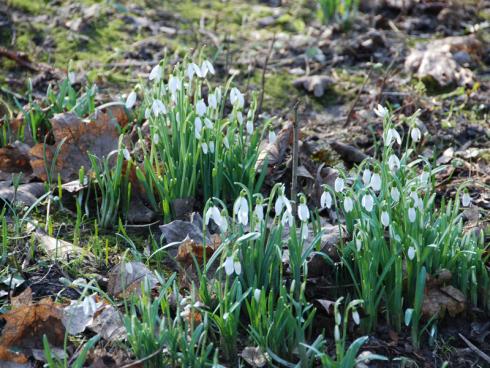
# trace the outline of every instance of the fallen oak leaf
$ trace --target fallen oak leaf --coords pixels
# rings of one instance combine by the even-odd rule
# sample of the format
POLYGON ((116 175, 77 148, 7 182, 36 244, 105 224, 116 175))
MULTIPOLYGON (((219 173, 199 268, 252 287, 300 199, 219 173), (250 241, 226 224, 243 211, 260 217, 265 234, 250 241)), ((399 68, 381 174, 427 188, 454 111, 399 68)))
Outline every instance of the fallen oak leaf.
POLYGON ((132 294, 141 295, 141 284, 143 281, 148 283, 149 291, 158 285, 158 280, 150 270, 141 262, 135 262, 124 262, 117 265, 108 273, 108 294, 117 297, 126 297, 132 294))

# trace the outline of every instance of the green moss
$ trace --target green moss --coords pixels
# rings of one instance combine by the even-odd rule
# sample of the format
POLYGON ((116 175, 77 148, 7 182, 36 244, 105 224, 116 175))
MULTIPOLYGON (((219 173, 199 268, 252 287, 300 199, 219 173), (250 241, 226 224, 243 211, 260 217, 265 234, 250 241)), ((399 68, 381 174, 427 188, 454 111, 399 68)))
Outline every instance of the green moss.
POLYGON ((40 14, 42 10, 46 7, 46 5, 45 1, 41 0, 7 0, 7 5, 15 9, 21 10, 32 14, 40 14))

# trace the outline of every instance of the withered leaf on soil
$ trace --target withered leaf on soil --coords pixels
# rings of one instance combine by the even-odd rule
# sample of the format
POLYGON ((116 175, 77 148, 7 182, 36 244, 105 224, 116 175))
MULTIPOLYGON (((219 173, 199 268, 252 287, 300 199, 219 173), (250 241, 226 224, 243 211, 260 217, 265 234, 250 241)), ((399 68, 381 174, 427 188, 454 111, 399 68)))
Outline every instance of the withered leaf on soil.
POLYGON ((289 124, 282 129, 277 135, 275 142, 265 144, 262 148, 259 154, 255 167, 257 171, 261 170, 263 165, 267 159, 267 164, 270 172, 272 168, 279 164, 284 163, 287 150, 292 146, 293 140, 293 124, 289 124))
POLYGON ((241 356, 247 363, 253 367, 259 368, 264 367, 267 363, 267 356, 261 351, 259 347, 245 347, 242 352, 241 356))
POLYGON ((157 278, 154 275, 142 262, 124 262, 115 266, 108 274, 108 294, 117 297, 126 297, 132 294, 141 295, 141 284, 145 279, 148 284, 150 290, 157 286, 158 282, 157 278))
POLYGON ((37 229, 34 235, 39 245, 45 252, 48 256, 59 259, 65 259, 72 257, 78 257, 83 256, 89 259, 94 259, 93 254, 84 249, 69 242, 59 239, 54 238, 48 235, 41 230, 37 229))
POLYGON ((461 59, 461 53, 467 54, 469 59, 473 58, 477 59, 479 54, 481 53, 482 45, 474 36, 459 36, 457 37, 448 37, 443 39, 432 41, 417 49, 413 49, 405 61, 405 68, 416 75, 419 79, 427 79, 434 80, 441 87, 445 87, 453 84, 457 84, 461 86, 469 86, 473 84, 474 78, 473 72, 469 69, 458 64, 458 58, 461 59))
POLYGON ((23 173, 26 177, 32 173, 32 169, 29 160, 29 148, 27 145, 17 142, 12 145, 8 145, 4 147, 0 148, 0 180, 5 180, 10 177, 12 173, 23 173))
MULTIPOLYGON (((29 183, 25 184, 22 184, 17 187, 17 189, 13 186, 0 186, 0 198, 11 203, 15 202, 19 202, 29 206, 33 205, 37 200, 45 194, 45 188, 43 183, 29 183)), ((0 206, 3 206, 3 201, 0 200, 0 206)))
POLYGON ((206 245, 206 247, 201 243, 197 243, 197 242, 189 238, 186 239, 179 245, 176 260, 181 263, 187 266, 193 265, 193 259, 195 258, 199 264, 203 264, 204 256, 206 256, 207 261, 213 254, 220 242, 219 237, 210 245, 206 245))
POLYGON ((314 94, 315 97, 321 97, 324 95, 325 91, 332 82, 330 78, 326 76, 320 75, 315 75, 313 76, 304 76, 297 79, 293 82, 294 86, 298 88, 303 88, 307 91, 314 94))
POLYGON ((447 313, 452 317, 456 316, 464 311, 466 307, 466 297, 462 292, 453 286, 449 285, 444 287, 435 288, 431 288, 425 293, 422 309, 422 315, 427 318, 431 318, 435 315, 442 317, 447 313))
POLYGON ((10 361, 18 363, 26 363, 29 357, 32 353, 32 349, 43 349, 42 338, 45 334, 50 344, 59 347, 63 346, 65 331, 64 327, 61 321, 61 311, 55 303, 50 298, 45 298, 36 304, 20 305, 8 312, 0 316, 6 323, 2 331, 2 335, 0 338, 0 361, 10 361))
POLYGON ((126 337, 126 331, 121 314, 114 306, 110 305, 104 305, 101 310, 96 313, 95 317, 91 323, 87 327, 92 331, 100 335, 105 340, 110 342, 124 340, 126 337))
POLYGON ((51 120, 52 129, 56 144, 52 146, 37 143, 30 151, 31 160, 30 161, 34 174, 42 180, 47 180, 46 167, 44 160, 44 149, 46 152, 47 166, 50 167, 57 147, 64 140, 55 164, 54 177, 60 174, 63 182, 74 180, 79 177, 79 169, 83 165, 87 170, 90 166, 88 151, 98 157, 106 156, 112 151, 118 148, 118 143, 120 127, 125 126, 128 120, 124 107, 120 105, 113 105, 97 110, 88 122, 83 120, 73 113, 63 113, 55 115, 51 120))

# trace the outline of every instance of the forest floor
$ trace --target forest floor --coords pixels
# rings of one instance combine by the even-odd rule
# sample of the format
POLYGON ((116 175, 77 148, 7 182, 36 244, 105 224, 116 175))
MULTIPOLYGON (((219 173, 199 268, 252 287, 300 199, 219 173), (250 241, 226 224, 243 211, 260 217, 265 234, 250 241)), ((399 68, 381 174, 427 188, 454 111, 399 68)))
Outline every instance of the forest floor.
MULTIPOLYGON (((323 24, 315 1, 240 1, 236 0, 180 1, 135 0, 131 1, 7 0, 0 4, 0 125, 17 118, 23 106, 45 98, 49 84, 55 86, 71 72, 76 91, 96 83, 95 106, 125 100, 135 84, 143 83, 152 69, 165 57, 172 65, 186 56, 197 57, 201 53, 211 60, 216 70, 213 82, 224 83, 232 76, 235 84, 247 97, 256 92, 259 103, 257 122, 259 126, 270 120, 277 133, 297 117, 300 128, 300 184, 310 203, 320 204, 320 183, 333 183, 328 168, 350 169, 367 157, 379 157, 379 138, 384 126, 373 111, 379 105, 388 106, 398 116, 409 116, 419 111, 417 123, 424 136, 419 154, 431 162, 447 166, 437 177, 437 203, 454 198, 459 187, 466 184, 473 206, 463 211, 466 232, 482 232, 487 247, 490 236, 490 1, 407 1, 404 7, 386 5, 378 7, 365 2, 347 25, 323 24)), ((64 281, 82 278, 97 280, 106 290, 115 266, 128 257, 135 259, 132 246, 141 254, 153 253, 162 219, 139 208, 134 214, 135 219, 122 230, 94 230, 92 220, 84 219, 82 225, 76 223, 76 206, 68 199, 77 195, 79 189, 72 189, 63 210, 49 212, 49 206, 30 214, 47 233, 83 248, 90 242, 99 259, 89 264, 68 266, 37 251, 28 254, 16 253, 17 262, 8 261, 0 272, 0 311, 7 312, 19 301, 16 297, 28 289, 33 302, 48 296, 76 300, 81 294, 64 281)), ((488 314, 477 306, 469 306, 456 318, 447 318, 441 321, 437 340, 414 350, 408 331, 396 332, 381 323, 362 349, 391 358, 404 357, 395 366, 438 367, 447 360, 452 367, 489 366, 490 347, 488 314)), ((109 342, 98 347, 89 360, 92 367, 118 367, 133 361, 136 355, 121 351, 109 342)), ((290 146, 275 158, 285 165, 265 181, 270 187, 276 182, 291 182, 291 161, 290 146)), ((327 290, 333 285, 318 276, 309 290, 308 300, 333 299, 336 294, 327 290)), ((10 175, 26 162, 7 165, 5 160, 0 166, 0 194, 4 199, 11 184, 10 175)), ((31 162, 30 172, 21 183, 45 181, 31 162)), ((318 325, 332 330, 327 312, 318 316, 318 325)), ((165 269, 160 258, 144 263, 151 269, 165 269)), ((36 242, 46 241, 46 233, 34 232, 36 242)), ((310 266, 310 274, 321 274, 323 266, 310 266)), ((18 367, 36 366, 37 358, 29 356, 29 363, 18 367)), ((182 209, 203 211, 203 204, 182 209)))

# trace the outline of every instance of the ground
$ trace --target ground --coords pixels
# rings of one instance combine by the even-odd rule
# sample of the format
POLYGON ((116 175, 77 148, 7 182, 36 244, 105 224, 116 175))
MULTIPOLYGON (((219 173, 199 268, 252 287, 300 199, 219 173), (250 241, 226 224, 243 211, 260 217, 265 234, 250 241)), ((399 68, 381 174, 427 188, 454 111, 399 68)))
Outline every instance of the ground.
MULTIPOLYGON (((378 144, 383 125, 373 112, 377 105, 389 106, 401 119, 420 110, 418 125, 425 135, 419 154, 431 161, 449 165, 439 176, 436 187, 438 203, 454 197, 458 187, 470 179, 468 188, 477 211, 463 212, 466 230, 480 232, 487 245, 490 237, 490 24, 490 5, 488 1, 407 1, 406 7, 384 5, 375 7, 376 1, 361 1, 361 10, 350 24, 323 21, 315 1, 236 1, 180 1, 137 0, 133 1, 7 0, 0 5, 0 114, 2 126, 14 118, 31 99, 43 99, 50 83, 54 85, 70 71, 75 73, 74 87, 84 90, 87 85, 97 84, 96 106, 113 101, 124 101, 136 83, 143 83, 154 66, 164 58, 174 63, 186 56, 202 53, 216 68, 215 82, 223 82, 233 75, 235 85, 248 96, 255 94, 263 101, 257 122, 260 126, 270 122, 277 132, 295 118, 295 104, 299 102, 298 119, 301 131, 301 166, 313 179, 322 174, 322 167, 349 168, 358 163, 359 150, 368 156, 379 157, 381 150, 378 144), (414 49, 435 48, 433 42, 438 39, 445 43, 456 72, 446 71, 437 56, 431 69, 422 71, 416 62, 407 65, 414 49), (454 79, 446 83, 440 83, 445 78, 454 79), (460 40, 447 37, 467 37, 460 40)), ((158 248, 158 237, 141 225, 130 225, 117 231, 95 231, 88 219, 80 229, 73 215, 77 210, 72 202, 72 208, 52 213, 48 222, 45 213, 35 214, 41 228, 54 228, 59 237, 84 247, 96 255, 97 261, 80 269, 76 263, 65 269, 42 258, 38 263, 26 260, 27 267, 8 265, 20 272, 25 283, 15 294, 30 286, 37 300, 64 290, 66 299, 77 299, 61 286, 60 277, 92 277, 107 282, 107 272, 135 247, 142 252, 152 252, 158 248)), ((442 323, 437 341, 418 350, 411 349, 408 331, 398 334, 382 326, 363 348, 390 357, 405 357, 418 366, 438 367, 446 360, 453 366, 485 366, 484 358, 476 355, 458 335, 477 337, 480 349, 488 354, 490 346, 484 329, 486 314, 476 307, 466 311, 461 323, 451 317, 442 323)), ((147 264, 153 269, 168 270, 159 255, 147 264)), ((0 300, 4 312, 12 305, 7 293, 0 300)), ((318 203, 320 197, 312 194, 307 200, 318 203)), ((11 271, 5 270, 0 276, 6 280, 11 271)), ((319 298, 313 286, 311 299, 319 298)), ((287 173, 277 180, 291 180, 287 173)))

